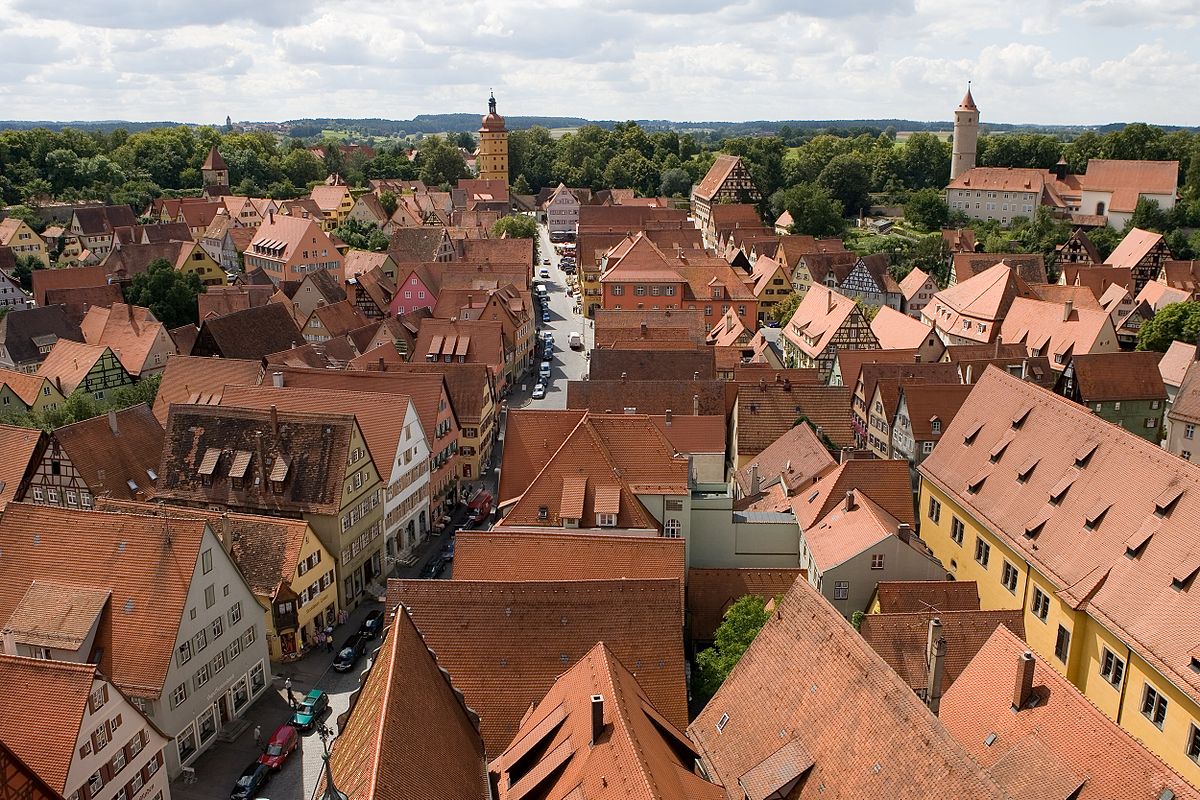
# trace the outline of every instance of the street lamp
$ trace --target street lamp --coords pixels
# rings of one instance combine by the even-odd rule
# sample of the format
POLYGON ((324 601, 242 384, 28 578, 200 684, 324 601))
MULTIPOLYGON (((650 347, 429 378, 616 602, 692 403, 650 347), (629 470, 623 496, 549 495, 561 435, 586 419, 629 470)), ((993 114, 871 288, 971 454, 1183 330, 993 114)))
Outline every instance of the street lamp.
POLYGON ((320 800, 349 800, 347 795, 336 788, 334 781, 330 763, 331 747, 330 743, 334 736, 333 731, 324 723, 318 725, 317 732, 323 746, 324 752, 323 756, 326 784, 325 790, 320 800))

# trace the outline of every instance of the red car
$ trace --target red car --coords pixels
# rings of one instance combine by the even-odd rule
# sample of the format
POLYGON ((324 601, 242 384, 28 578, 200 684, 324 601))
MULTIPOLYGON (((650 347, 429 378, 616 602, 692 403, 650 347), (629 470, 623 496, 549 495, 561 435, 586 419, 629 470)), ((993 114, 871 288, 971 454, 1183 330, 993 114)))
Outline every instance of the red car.
POLYGON ((258 763, 268 766, 271 770, 279 770, 299 744, 300 738, 296 729, 289 724, 285 723, 277 728, 268 741, 265 751, 259 758, 258 763))

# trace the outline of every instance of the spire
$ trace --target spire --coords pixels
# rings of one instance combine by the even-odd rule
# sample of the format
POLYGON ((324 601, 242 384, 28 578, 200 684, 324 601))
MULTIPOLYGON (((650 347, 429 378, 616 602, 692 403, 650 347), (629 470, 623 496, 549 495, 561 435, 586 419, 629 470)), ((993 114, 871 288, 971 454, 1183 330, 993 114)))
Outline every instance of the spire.
POLYGON ((202 170, 227 170, 226 164, 218 151, 216 145, 213 145, 210 150, 206 159, 202 166, 202 170))
POLYGON ((959 107, 961 109, 978 110, 971 93, 970 85, 971 81, 968 81, 968 87, 965 95, 959 107))

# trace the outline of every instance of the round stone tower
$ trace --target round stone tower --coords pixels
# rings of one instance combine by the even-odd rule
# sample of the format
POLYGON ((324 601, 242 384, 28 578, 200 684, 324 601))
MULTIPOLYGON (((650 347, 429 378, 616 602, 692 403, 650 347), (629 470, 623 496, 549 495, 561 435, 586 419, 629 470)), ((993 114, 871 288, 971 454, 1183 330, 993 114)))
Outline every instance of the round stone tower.
POLYGON ((977 146, 979 131, 979 110, 974 102, 969 85, 965 96, 955 112, 954 120, 952 157, 950 179, 953 180, 961 174, 968 171, 976 166, 977 146))

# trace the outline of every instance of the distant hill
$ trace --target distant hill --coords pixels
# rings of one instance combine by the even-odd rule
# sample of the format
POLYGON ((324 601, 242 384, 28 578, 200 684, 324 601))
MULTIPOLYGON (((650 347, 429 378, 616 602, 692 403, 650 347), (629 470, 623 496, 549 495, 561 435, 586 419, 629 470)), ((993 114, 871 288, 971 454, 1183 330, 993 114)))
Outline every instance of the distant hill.
MULTIPOLYGON (((658 119, 633 120, 648 131, 671 130, 704 134, 715 137, 776 134, 785 126, 797 131, 826 130, 844 134, 877 133, 890 127, 898 131, 949 131, 952 125, 951 121, 919 121, 899 119, 839 120, 760 120, 741 122, 717 121, 681 121, 658 119)), ((339 130, 366 137, 477 131, 482 118, 478 113, 453 113, 449 114, 420 114, 409 120, 394 120, 379 118, 310 118, 276 122, 238 122, 241 127, 256 128, 306 138, 320 135, 323 130, 339 130)), ((85 121, 0 121, 0 129, 28 130, 38 128, 57 130, 64 128, 108 132, 121 128, 133 132, 159 127, 174 127, 186 124, 171 121, 135 122, 120 120, 85 121)), ((981 126, 984 132, 1023 132, 1040 133, 1072 138, 1086 131, 1104 133, 1123 128, 1127 123, 1117 122, 1091 126, 985 123, 981 126)), ((576 128, 591 124, 609 128, 617 124, 617 120, 590 120, 578 117, 540 116, 507 116, 506 121, 509 130, 527 129, 536 125, 551 129, 576 128)), ((1163 130, 1200 131, 1197 127, 1158 125, 1163 130)))

